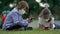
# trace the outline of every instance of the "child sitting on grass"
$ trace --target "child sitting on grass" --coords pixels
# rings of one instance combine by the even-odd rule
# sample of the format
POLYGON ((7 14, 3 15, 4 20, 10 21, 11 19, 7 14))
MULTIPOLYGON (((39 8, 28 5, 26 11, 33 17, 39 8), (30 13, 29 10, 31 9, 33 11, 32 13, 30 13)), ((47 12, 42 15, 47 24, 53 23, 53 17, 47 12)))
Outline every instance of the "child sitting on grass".
POLYGON ((54 29, 55 25, 54 24, 54 18, 51 13, 49 9, 46 7, 42 10, 42 11, 38 18, 39 18, 39 29, 45 30, 49 30, 54 29))

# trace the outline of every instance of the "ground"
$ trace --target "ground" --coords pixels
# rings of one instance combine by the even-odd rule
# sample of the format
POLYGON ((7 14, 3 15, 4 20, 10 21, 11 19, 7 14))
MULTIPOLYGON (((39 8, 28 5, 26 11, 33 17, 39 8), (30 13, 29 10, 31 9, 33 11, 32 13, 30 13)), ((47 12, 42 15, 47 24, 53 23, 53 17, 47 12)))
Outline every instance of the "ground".
POLYGON ((0 34, 60 34, 60 29, 56 30, 58 29, 54 30, 40 30, 36 28, 36 29, 23 31, 2 31, 4 30, 0 29, 0 34))
MULTIPOLYGON (((30 30, 22 31, 13 31, 15 30, 11 31, 8 31, 0 29, 0 34, 60 34, 60 29, 52 30, 40 30, 37 28, 36 28, 38 25, 36 21, 35 21, 30 25, 35 28, 32 29, 34 30, 30 30), (36 27, 36 25, 37 25, 37 26, 36 27)), ((1 20, 0 19, 0 21, 1 21, 1 20)))

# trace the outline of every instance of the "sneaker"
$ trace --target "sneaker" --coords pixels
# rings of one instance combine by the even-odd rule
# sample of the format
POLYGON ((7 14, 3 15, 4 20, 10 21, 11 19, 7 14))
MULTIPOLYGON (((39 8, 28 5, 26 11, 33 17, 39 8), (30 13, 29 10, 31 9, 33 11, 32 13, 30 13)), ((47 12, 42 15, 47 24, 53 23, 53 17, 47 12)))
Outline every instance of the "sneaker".
POLYGON ((33 30, 33 28, 31 27, 27 27, 26 30, 33 30))

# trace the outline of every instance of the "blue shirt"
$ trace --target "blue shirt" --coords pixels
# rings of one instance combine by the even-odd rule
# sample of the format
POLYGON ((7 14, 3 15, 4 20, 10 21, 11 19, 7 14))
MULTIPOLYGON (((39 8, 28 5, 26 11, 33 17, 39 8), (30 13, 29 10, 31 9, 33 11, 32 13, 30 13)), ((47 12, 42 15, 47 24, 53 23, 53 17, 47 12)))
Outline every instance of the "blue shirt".
POLYGON ((24 26, 28 25, 28 21, 27 20, 23 20, 22 15, 20 15, 18 9, 16 8, 14 8, 7 16, 4 22, 2 29, 6 29, 12 26, 13 26, 13 25, 18 23, 18 25, 23 25, 24 26))

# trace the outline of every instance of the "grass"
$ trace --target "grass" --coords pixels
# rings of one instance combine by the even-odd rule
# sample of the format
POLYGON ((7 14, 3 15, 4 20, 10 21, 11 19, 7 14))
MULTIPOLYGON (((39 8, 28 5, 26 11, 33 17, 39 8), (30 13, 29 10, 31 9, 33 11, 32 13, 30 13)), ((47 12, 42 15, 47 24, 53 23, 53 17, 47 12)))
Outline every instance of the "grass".
MULTIPOLYGON (((8 31, 0 29, 0 34, 60 34, 60 29, 52 30, 40 30, 36 28, 32 29, 34 30, 30 30, 22 31, 8 31)), ((34 20, 35 24, 37 21, 38 20, 34 20)), ((0 17, 0 21, 1 23, 1 19, 0 17)))
POLYGON ((1 28, 0 30, 0 34, 60 34, 60 29, 56 30, 58 29, 54 30, 40 30, 36 29, 23 31, 3 31, 1 28))

